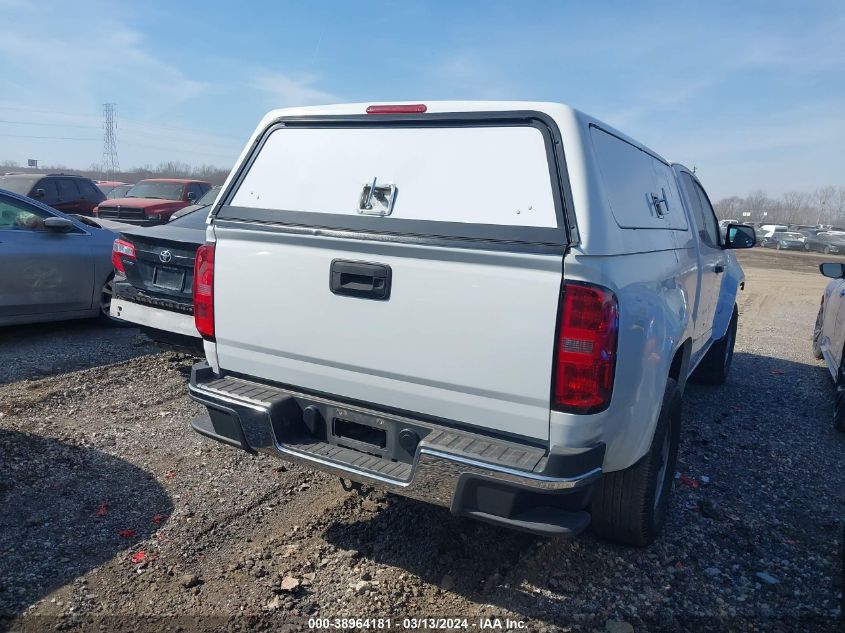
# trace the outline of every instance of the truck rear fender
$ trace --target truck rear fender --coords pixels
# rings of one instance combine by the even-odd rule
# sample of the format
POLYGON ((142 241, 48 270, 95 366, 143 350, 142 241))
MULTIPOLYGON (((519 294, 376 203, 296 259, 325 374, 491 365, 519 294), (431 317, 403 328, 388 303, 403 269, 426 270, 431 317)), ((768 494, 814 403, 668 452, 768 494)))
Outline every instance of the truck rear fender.
POLYGON ((725 334, 731 320, 740 287, 744 284, 745 278, 744 272, 733 254, 728 250, 726 268, 720 290, 717 307, 712 330, 712 337, 714 341, 721 339, 725 334))
POLYGON ((675 253, 671 250, 612 257, 589 257, 572 250, 565 260, 566 278, 603 285, 616 293, 619 305, 619 334, 613 395, 606 411, 588 415, 581 415, 552 411, 550 418, 550 448, 585 448, 603 441, 607 447, 604 465, 606 471, 620 470, 632 465, 646 453, 651 443, 659 414, 667 379, 673 371, 683 378, 689 363, 690 340, 688 335, 693 298, 689 297, 686 287, 680 283, 675 253))

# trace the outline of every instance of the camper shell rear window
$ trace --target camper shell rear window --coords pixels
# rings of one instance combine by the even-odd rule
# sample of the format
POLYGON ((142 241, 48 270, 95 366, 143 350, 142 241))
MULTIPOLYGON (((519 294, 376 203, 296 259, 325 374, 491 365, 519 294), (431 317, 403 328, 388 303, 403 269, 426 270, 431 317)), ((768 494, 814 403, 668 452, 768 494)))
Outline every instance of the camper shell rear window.
POLYGON ((497 118, 457 120, 428 115, 411 120, 404 116, 291 119, 279 121, 268 128, 222 198, 224 203, 215 213, 215 218, 345 230, 555 244, 567 244, 560 143, 555 143, 548 123, 533 116, 503 117, 501 112, 497 118))

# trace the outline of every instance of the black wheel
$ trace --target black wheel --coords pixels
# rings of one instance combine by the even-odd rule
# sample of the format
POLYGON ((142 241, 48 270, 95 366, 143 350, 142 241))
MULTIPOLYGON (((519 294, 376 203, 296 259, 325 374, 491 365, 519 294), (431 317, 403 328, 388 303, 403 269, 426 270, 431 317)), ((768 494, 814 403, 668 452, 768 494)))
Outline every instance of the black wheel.
POLYGON ((110 276, 105 283, 101 291, 100 300, 100 309, 97 319, 104 325, 115 327, 127 327, 131 325, 124 321, 115 318, 110 315, 111 302, 114 294, 114 277, 110 276))
POLYGON ((719 341, 714 342, 696 369, 691 378, 694 382, 717 385, 725 383, 732 363, 738 320, 738 312, 735 306, 726 334, 719 341))
POLYGON ((833 412, 833 420, 834 428, 838 431, 845 433, 845 387, 840 378, 840 384, 838 384, 836 388, 833 412))
POLYGON ((841 596, 840 613, 844 622, 845 620, 845 526, 844 524, 841 533, 840 549, 841 565, 841 596))
POLYGON ((823 322, 823 311, 824 306, 822 305, 819 310, 815 323, 812 341, 812 350, 813 354, 816 359, 821 359, 823 356, 820 346, 820 340, 823 322))
POLYGON ((598 485, 591 507, 592 526, 596 533, 607 539, 631 546, 644 547, 650 544, 660 533, 666 516, 676 464, 680 437, 681 413, 681 394, 676 381, 668 378, 661 408, 652 443, 647 454, 635 464, 624 470, 604 474, 598 485))

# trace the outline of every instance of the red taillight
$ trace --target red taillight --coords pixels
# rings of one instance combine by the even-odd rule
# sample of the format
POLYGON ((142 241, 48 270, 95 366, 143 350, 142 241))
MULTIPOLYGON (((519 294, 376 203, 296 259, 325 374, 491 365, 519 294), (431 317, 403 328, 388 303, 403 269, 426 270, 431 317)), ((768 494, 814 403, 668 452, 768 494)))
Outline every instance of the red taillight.
POLYGON ((116 271, 123 273, 125 273, 124 261, 122 260, 125 258, 136 259, 135 248, 131 243, 121 239, 116 239, 113 245, 112 260, 113 266, 116 271))
POLYGON ((193 282, 193 297, 195 326, 199 333, 206 339, 213 339, 215 332, 214 322, 213 287, 214 244, 206 244, 199 247, 196 253, 193 282))
POLYGON ((403 104, 399 105, 372 105, 367 107, 366 112, 368 114, 400 114, 423 113, 427 112, 427 106, 424 104, 403 104))
POLYGON ((609 290, 599 286, 583 283, 565 282, 560 303, 559 335, 556 344, 554 376, 554 408, 575 413, 592 413, 606 408, 610 401, 614 380, 618 326, 618 310, 616 296, 609 290))

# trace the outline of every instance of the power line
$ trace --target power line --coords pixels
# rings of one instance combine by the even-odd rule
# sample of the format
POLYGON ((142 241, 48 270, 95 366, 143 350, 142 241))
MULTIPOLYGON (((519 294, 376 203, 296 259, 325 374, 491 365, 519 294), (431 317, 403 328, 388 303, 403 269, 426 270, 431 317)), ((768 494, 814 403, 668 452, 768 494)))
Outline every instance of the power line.
POLYGON ((0 119, 0 123, 9 124, 44 126, 59 127, 73 127, 95 129, 99 127, 94 125, 87 125, 68 123, 41 122, 31 121, 20 121, 0 119))
MULTIPOLYGON (((186 128, 182 128, 145 122, 138 119, 130 118, 123 116, 120 119, 125 122, 131 122, 137 127, 149 129, 156 129, 180 132, 187 134, 193 134, 202 135, 203 133, 190 130, 186 128)), ((0 110, 12 110, 43 113, 70 116, 77 116, 91 119, 94 118, 91 114, 82 112, 72 112, 64 111, 0 105, 0 110)), ((218 138, 228 139, 243 143, 245 137, 238 137, 215 134, 218 138)), ((31 122, 19 122, 22 124, 31 122)))
MULTIPOLYGON (((99 129, 100 126, 66 123, 44 122, 0 119, 0 124, 27 125, 57 127, 69 127, 91 129, 99 129)), ((205 139, 199 142, 188 140, 193 144, 202 146, 204 145, 208 146, 219 145, 225 147, 231 146, 234 141, 230 142, 211 139, 205 139)), ((175 133, 166 133, 162 131, 142 132, 145 136, 164 137, 169 139, 173 139, 175 133)), ((124 126, 124 133, 130 132, 136 127, 154 130, 159 128, 160 126, 137 124, 132 124, 128 126, 124 126)), ((187 137, 195 136, 202 137, 202 133, 195 132, 188 130, 180 130, 177 128, 165 128, 171 129, 180 134, 187 137)), ((125 144, 129 142, 125 140, 121 141, 125 144)))
POLYGON ((240 152, 240 149, 229 154, 225 154, 192 150, 185 149, 182 147, 175 148, 134 142, 124 140, 122 144, 153 149, 174 152, 179 152, 203 156, 212 156, 234 160, 240 152))
POLYGON ((90 118, 94 118, 92 114, 83 112, 69 112, 65 111, 41 109, 22 106, 14 106, 0 105, 0 110, 11 110, 46 113, 67 115, 70 116, 82 116, 90 118))
POLYGON ((61 140, 90 141, 97 141, 97 138, 71 137, 44 136, 30 135, 24 135, 0 133, 0 136, 6 137, 21 138, 38 139, 61 140))

